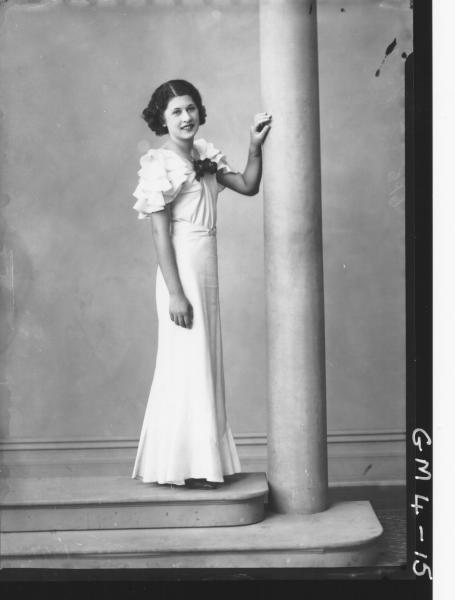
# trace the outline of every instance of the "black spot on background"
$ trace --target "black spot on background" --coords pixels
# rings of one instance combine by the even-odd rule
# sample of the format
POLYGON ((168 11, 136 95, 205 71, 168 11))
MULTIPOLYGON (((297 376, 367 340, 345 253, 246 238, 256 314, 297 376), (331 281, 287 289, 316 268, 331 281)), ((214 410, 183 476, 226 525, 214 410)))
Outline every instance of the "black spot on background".
POLYGON ((362 476, 364 476, 370 471, 373 466, 372 464, 368 464, 363 473, 362 472, 362 476))
POLYGON ((392 53, 395 48, 397 44, 397 42, 396 37, 386 48, 384 57, 381 62, 379 69, 376 71, 375 75, 377 78, 380 74, 380 70, 388 56, 392 53))
POLYGON ((396 37, 387 47, 385 53, 385 57, 386 57, 395 49, 397 42, 396 37))

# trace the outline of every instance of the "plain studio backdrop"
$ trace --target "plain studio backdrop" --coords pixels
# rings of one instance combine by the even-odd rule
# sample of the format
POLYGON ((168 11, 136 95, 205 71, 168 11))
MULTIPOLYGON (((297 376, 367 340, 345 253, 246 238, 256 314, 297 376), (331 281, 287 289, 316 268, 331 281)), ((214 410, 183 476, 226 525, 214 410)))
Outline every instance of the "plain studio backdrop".
MULTIPOLYGON (((132 207, 140 155, 164 142, 150 131, 139 115, 156 86, 171 78, 186 78, 200 89, 209 116, 198 134, 224 151, 233 167, 244 168, 252 114, 267 109, 260 101, 258 7, 257 1, 147 1, 143 0, 74 2, 9 3, 1 7, 1 203, 3 207, 0 285, 1 299, 1 439, 5 457, 16 447, 32 453, 44 448, 81 451, 100 446, 125 451, 125 473, 137 441, 154 369, 157 338, 155 287, 156 260, 149 221, 139 221, 132 207)), ((408 0, 319 0, 318 9, 322 160, 322 187, 329 454, 333 455, 330 478, 358 481, 404 481, 405 367, 404 69, 406 56, 412 51, 412 11, 408 0), (346 442, 346 455, 372 455, 367 471, 362 463, 341 475, 334 466, 337 443, 346 442)), ((265 328, 262 191, 251 199, 226 190, 219 197, 218 227, 221 305, 228 418, 247 459, 249 451, 265 457, 266 409, 265 364, 265 328)))

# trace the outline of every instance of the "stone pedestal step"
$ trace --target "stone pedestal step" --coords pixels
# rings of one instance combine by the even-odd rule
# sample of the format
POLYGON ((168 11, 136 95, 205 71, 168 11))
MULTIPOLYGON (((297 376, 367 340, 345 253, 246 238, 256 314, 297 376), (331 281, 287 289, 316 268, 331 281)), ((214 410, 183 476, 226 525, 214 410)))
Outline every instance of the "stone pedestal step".
POLYGON ((212 568, 338 567, 374 566, 377 549, 376 543, 382 532, 382 528, 368 501, 337 502, 324 512, 311 515, 285 515, 269 514, 262 522, 242 527, 114 530, 108 531, 78 531, 3 533, 0 538, 2 553, 1 566, 5 568, 21 567, 40 568, 212 568))
POLYGON ((268 491, 267 481, 264 473, 242 473, 224 478, 226 483, 213 490, 193 490, 180 486, 158 486, 154 484, 146 484, 128 477, 71 477, 12 479, 4 480, 2 486, 2 499, 0 505, 2 516, 2 532, 82 530, 191 527, 213 527, 247 525, 261 521, 264 517, 264 505, 268 491))

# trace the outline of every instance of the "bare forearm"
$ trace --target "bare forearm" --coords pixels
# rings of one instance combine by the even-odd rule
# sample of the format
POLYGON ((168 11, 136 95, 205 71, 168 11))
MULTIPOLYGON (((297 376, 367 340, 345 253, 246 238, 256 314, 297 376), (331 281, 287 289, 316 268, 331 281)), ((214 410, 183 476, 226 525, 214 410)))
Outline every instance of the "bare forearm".
POLYGON ((245 192, 252 195, 258 193, 262 175, 262 150, 260 145, 256 145, 250 144, 246 166, 242 175, 245 186, 245 192))
POLYGON ((259 190, 262 173, 262 157, 261 146, 257 146, 250 144, 246 166, 242 173, 218 173, 217 176, 219 182, 223 185, 239 193, 250 196, 255 195, 259 190))
POLYGON ((239 193, 250 196, 255 195, 259 190, 262 174, 262 145, 271 127, 271 121, 272 117, 266 113, 258 113, 254 118, 254 124, 250 129, 250 143, 247 162, 243 173, 236 173, 230 172, 226 173, 218 172, 217 177, 218 181, 223 185, 239 193))
POLYGON ((167 207, 165 210, 156 212, 152 214, 152 224, 153 236, 159 265, 169 292, 169 312, 170 318, 175 324, 188 329, 192 328, 193 318, 193 308, 186 296, 181 282, 174 250, 169 230, 170 217, 167 207))
POLYGON ((174 251, 169 232, 167 228, 152 226, 153 236, 154 243, 157 255, 158 263, 170 295, 178 295, 183 294, 183 289, 180 278, 174 251))

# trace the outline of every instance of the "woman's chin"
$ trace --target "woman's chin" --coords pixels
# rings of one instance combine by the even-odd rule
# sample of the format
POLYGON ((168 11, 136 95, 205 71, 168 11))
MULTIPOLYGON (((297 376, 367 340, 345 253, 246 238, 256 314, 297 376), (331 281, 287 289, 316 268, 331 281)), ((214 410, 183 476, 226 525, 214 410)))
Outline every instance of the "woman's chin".
POLYGON ((193 127, 192 129, 186 130, 179 130, 178 132, 172 133, 170 134, 170 138, 177 142, 188 141, 189 141, 193 140, 199 128, 200 127, 193 127))
POLYGON ((198 130, 198 127, 195 126, 189 129, 185 129, 181 130, 182 137, 185 139, 188 139, 193 138, 196 134, 198 130))

